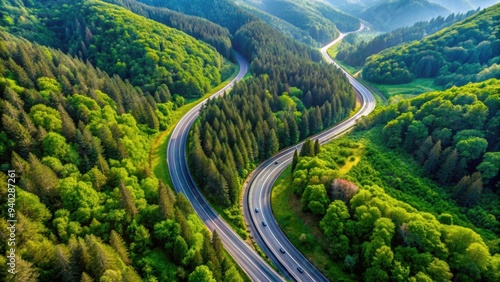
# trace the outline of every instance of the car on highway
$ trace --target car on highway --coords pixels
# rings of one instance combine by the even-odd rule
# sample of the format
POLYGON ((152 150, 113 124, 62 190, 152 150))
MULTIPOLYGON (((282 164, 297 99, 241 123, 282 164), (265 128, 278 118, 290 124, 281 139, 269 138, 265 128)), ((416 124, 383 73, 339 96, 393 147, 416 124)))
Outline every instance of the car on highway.
POLYGON ((255 208, 255 213, 258 213, 259 211, 259 209, 257 208, 255 208))
POLYGON ((263 220, 262 224, 264 227, 267 226, 266 222, 264 221, 263 220))
POLYGON ((298 269, 297 270, 301 273, 305 272, 304 271, 300 266, 296 268, 298 269))
POLYGON ((279 164, 279 162, 277 161, 275 161, 275 164, 279 164))
POLYGON ((280 252, 284 254, 285 253, 287 252, 282 248, 278 249, 280 250, 280 252))

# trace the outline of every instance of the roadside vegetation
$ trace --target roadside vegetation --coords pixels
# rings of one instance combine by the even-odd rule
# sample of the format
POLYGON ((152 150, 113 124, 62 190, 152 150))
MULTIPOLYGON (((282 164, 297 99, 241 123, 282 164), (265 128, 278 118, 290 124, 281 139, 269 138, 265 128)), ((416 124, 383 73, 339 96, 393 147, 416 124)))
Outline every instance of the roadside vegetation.
MULTIPOLYGON (((279 224, 295 245, 302 250, 307 248, 308 237, 314 239, 324 251, 317 253, 318 246, 304 250, 315 262, 321 262, 325 255, 345 272, 367 281, 379 281, 389 279, 427 279, 447 281, 452 279, 493 281, 499 278, 500 256, 500 237, 498 181, 499 165, 496 158, 499 142, 496 129, 481 127, 481 118, 474 118, 474 123, 467 122, 468 114, 459 115, 455 123, 449 123, 453 110, 440 109, 439 113, 446 117, 446 126, 455 125, 459 128, 450 128, 450 144, 439 133, 438 114, 434 120, 433 137, 423 136, 414 140, 409 132, 401 145, 390 144, 400 135, 388 131, 397 123, 389 117, 392 110, 396 121, 412 116, 409 112, 398 114, 396 108, 405 109, 427 120, 432 114, 425 112, 435 99, 440 99, 439 105, 453 104, 456 110, 482 105, 489 120, 488 126, 499 127, 496 121, 499 110, 497 106, 499 83, 497 79, 484 82, 442 92, 433 92, 380 109, 361 123, 361 128, 349 136, 335 140, 319 149, 311 145, 307 146, 295 157, 291 167, 277 182, 272 200, 273 211, 279 224), (434 137, 432 148, 424 149, 434 137), (475 132, 483 137, 464 134, 475 132), (486 141, 484 148, 479 145, 482 140, 486 141)), ((413 133, 417 120, 406 128, 413 133)), ((325 264, 319 263, 319 269, 326 269, 325 264)))

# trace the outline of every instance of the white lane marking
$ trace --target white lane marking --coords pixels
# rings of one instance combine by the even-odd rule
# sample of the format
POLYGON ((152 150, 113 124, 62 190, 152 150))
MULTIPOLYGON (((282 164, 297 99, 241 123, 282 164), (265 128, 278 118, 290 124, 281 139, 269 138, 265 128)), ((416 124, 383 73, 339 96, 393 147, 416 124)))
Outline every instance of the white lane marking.
MULTIPOLYGON (((172 151, 171 143, 174 148, 181 146, 173 143, 183 142, 183 139, 187 139, 185 128, 191 128, 192 122, 187 123, 183 120, 192 118, 194 120, 198 113, 197 113, 206 102, 209 99, 207 98, 188 112, 181 120, 175 128, 173 132, 170 140, 174 140, 173 142, 169 142, 167 149, 167 160, 173 155, 172 161, 176 160, 176 151, 177 151, 180 160, 182 157, 182 150, 172 151)), ((220 226, 219 224, 225 225, 224 222, 219 223, 212 219, 201 203, 191 190, 189 188, 189 191, 196 202, 201 209, 205 213, 206 217, 233 246, 240 251, 243 256, 264 276, 269 279, 269 277, 258 267, 250 259, 231 239, 220 226)), ((247 71, 248 67, 245 63, 242 69, 240 63, 240 71, 236 77, 227 85, 210 97, 216 97, 222 95, 228 88, 232 87, 237 80, 242 78, 247 71)), ((180 177, 179 176, 179 169, 178 165, 169 166, 169 170, 172 170, 172 174, 173 178, 183 192, 187 196, 186 190, 180 177)), ((190 182, 186 178, 185 174, 181 173, 183 179, 185 184, 190 182)), ((233 230, 226 225, 227 228, 236 236, 237 240, 241 240, 233 230)), ((265 266, 269 267, 259 256, 255 255, 265 266)), ((253 251, 247 244, 243 243, 244 246, 252 253, 253 251)), ((221 219, 212 209, 212 212, 216 215, 216 219, 221 219)), ((272 274, 275 270, 270 269, 272 274)), ((184 160, 186 157, 184 153, 184 160)), ((278 277, 280 276, 276 273, 275 273, 278 277)), ((204 199, 203 195, 200 196, 204 199)))
MULTIPOLYGON (((272 161, 269 165, 263 168, 264 174, 264 180, 262 183, 260 190, 258 202, 262 202, 263 197, 262 196, 263 188, 266 187, 269 178, 271 174, 273 174, 276 169, 277 168, 283 165, 283 163, 277 166, 272 169, 266 169, 270 167, 275 163, 273 162, 272 161)), ((279 247, 283 247, 283 246, 277 238, 274 233, 272 229, 269 227, 267 229, 274 239, 276 243, 279 247)), ((296 275, 295 270, 290 271, 289 267, 285 266, 292 275, 295 278, 299 281, 304 281, 301 279, 296 275)), ((295 258, 288 253, 285 255, 288 255, 296 265, 296 266, 300 266, 300 265, 295 258)), ((304 271, 304 272, 312 281, 316 281, 315 279, 310 276, 308 272, 304 271)), ((278 260, 283 261, 282 257, 278 256, 274 255, 276 256, 278 260)), ((288 154, 284 155, 286 156, 282 156, 278 159, 280 159, 287 156, 288 154)), ((269 248, 272 250, 271 245, 268 243, 269 248)), ((265 218, 264 212, 262 216, 263 217, 265 218)), ((284 263, 282 264, 289 265, 285 263, 284 263)), ((266 238, 264 240, 267 242, 266 238)), ((292 245, 294 244, 289 243, 292 245)), ((274 221, 274 216, 273 219, 274 221)), ((261 227, 256 227, 259 228, 261 227)))
MULTIPOLYGON (((351 118, 335 126, 329 130, 312 137, 310 139, 320 139, 321 142, 327 142, 341 135, 348 129, 352 127, 356 123, 358 118, 367 115, 375 108, 374 97, 363 85, 344 70, 327 54, 327 49, 342 39, 347 34, 342 34, 335 40, 321 49, 321 52, 327 61, 334 64, 341 69, 346 76, 353 87, 359 92, 363 102, 361 109, 351 118)), ((264 172, 265 181, 260 185, 259 192, 259 196, 257 201, 262 211, 262 196, 263 188, 268 180, 270 173, 265 171, 274 163, 274 159, 271 159, 271 162, 266 166, 262 168, 261 172, 264 172)), ((250 217, 254 222, 258 232, 264 234, 258 223, 256 223, 256 216, 251 212, 253 208, 252 203, 254 198, 250 197, 249 201, 250 209, 250 217)), ((257 184, 263 182, 258 180, 262 176, 258 173, 248 189, 251 191, 254 186, 259 187, 257 184)), ((291 151, 278 157, 278 160, 285 158, 285 162, 290 160, 291 151)), ((281 261, 279 256, 276 256, 273 251, 265 236, 261 235, 262 238, 266 243, 277 259, 281 261)), ((271 228, 267 228, 276 241, 278 246, 283 247, 281 243, 278 241, 271 228)), ((283 160, 282 163, 271 171, 273 172, 283 165, 283 160)), ((297 263, 295 259, 290 255, 289 255, 295 263, 297 263)), ((363 23, 358 31, 364 28, 363 23)), ((265 219, 265 215, 263 213, 261 217, 265 219)), ((292 275, 296 277, 293 272, 292 275)), ((302 145, 302 141, 299 145, 302 145)), ((269 195, 271 192, 269 189, 269 195)), ((273 220, 275 220, 273 215, 273 220)))

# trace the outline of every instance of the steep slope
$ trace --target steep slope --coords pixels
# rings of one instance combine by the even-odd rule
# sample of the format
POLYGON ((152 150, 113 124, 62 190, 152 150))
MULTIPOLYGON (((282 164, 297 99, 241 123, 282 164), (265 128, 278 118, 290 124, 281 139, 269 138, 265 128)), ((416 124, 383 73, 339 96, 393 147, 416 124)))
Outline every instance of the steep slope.
POLYGON ((312 38, 322 44, 329 42, 333 38, 338 37, 338 32, 337 28, 342 31, 351 31, 359 28, 359 20, 351 16, 341 12, 335 9, 326 3, 314 1, 288 0, 277 0, 259 1, 247 0, 245 2, 266 12, 284 20, 309 33, 312 38))
POLYGON ((84 62, 56 50, 34 44, 0 31, 0 106, 2 114, 0 128, 0 178, 3 183, 15 183, 16 203, 7 205, 7 185, 1 187, 1 228, 7 231, 7 219, 16 219, 17 235, 15 239, 16 269, 15 277, 7 273, 6 255, 12 253, 4 243, 0 246, 1 281, 89 281, 93 280, 140 281, 148 279, 165 281, 201 277, 240 281, 241 277, 233 264, 224 254, 222 245, 217 235, 211 236, 182 195, 177 196, 152 173, 149 161, 151 134, 157 132, 154 126, 163 113, 172 114, 173 102, 158 103, 135 87, 116 76, 112 77, 84 62))
POLYGON ((499 171, 500 167, 499 140, 500 124, 500 80, 492 79, 486 81, 444 91, 430 93, 379 109, 349 136, 319 147, 311 141, 304 144, 299 154, 295 155, 291 168, 292 175, 282 176, 272 201, 278 200, 283 206, 273 205, 273 209, 283 230, 290 232, 301 247, 315 249, 314 255, 317 259, 318 245, 341 267, 364 281, 418 280, 437 281, 497 281, 500 277, 500 250, 498 246, 500 231, 499 171), (305 233, 290 231, 291 225, 305 233))
POLYGON ((201 17, 227 28, 232 33, 233 33, 245 24, 258 19, 240 8, 236 4, 229 0, 138 0, 141 2, 152 6, 163 7, 186 14, 201 17))
MULTIPOLYGON (((212 87, 220 83, 221 79, 221 70, 224 62, 222 56, 210 46, 191 37, 177 30, 143 18, 115 5, 108 4, 101 1, 86 0, 82 1, 31 2, 31 6, 20 8, 27 8, 37 20, 37 28, 53 34, 53 43, 48 46, 60 48, 64 51, 88 61, 110 74, 117 74, 123 79, 128 79, 135 85, 139 85, 143 91, 149 91, 153 93, 158 90, 161 85, 166 85, 172 94, 177 94, 187 97, 199 97, 212 87)), ((8 26, 7 30, 19 35, 31 35, 14 26, 8 26)), ((26 36, 31 40, 36 41, 39 36, 26 36)), ((43 44, 50 42, 50 38, 45 38, 43 44)), ((10 0, 1 4, 18 2, 10 0)))
POLYGON ((486 8, 495 4, 499 2, 498 0, 430 0, 430 2, 433 2, 438 4, 456 13, 459 12, 464 12, 468 10, 480 8, 486 8))
POLYGON ((217 51, 227 58, 231 58, 231 44, 230 35, 228 30, 214 23, 199 17, 191 16, 170 10, 166 8, 149 6, 134 0, 106 0, 104 1, 122 6, 137 14, 182 31, 215 47, 217 51))
POLYGON ((470 81, 479 81, 500 75, 499 61, 500 57, 500 34, 499 21, 500 3, 482 11, 477 14, 438 32, 420 41, 389 49, 369 58, 367 63, 363 70, 363 77, 374 82, 392 84, 406 83, 420 77, 435 78, 434 83, 438 85, 463 85, 470 81))
POLYGON ((354 33, 347 35, 340 45, 336 58, 352 66, 362 66, 365 62, 366 58, 383 50, 406 42, 410 42, 416 40, 420 40, 427 36, 477 13, 480 9, 470 11, 465 14, 451 14, 445 18, 440 16, 429 21, 424 21, 416 23, 410 27, 403 27, 384 34, 379 35, 369 41, 362 41, 358 39, 358 35, 354 33))
POLYGON ((427 20, 439 16, 445 16, 451 13, 449 10, 437 4, 424 0, 392 0, 390 1, 384 1, 369 7, 362 11, 358 16, 375 26, 376 29, 384 31, 389 31, 404 26, 410 26, 419 21, 427 20))
POLYGON ((238 4, 242 9, 253 15, 257 17, 267 24, 294 39, 305 44, 312 46, 319 47, 320 45, 317 41, 312 38, 308 31, 303 30, 288 22, 275 16, 268 13, 243 1, 239 1, 238 4))

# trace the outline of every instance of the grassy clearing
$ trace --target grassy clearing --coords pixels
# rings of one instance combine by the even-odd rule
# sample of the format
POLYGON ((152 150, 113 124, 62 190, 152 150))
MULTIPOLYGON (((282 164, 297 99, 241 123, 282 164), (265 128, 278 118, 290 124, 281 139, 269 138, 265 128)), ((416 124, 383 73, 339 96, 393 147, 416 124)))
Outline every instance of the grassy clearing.
POLYGON ((419 78, 407 84, 392 85, 371 83, 377 89, 388 99, 397 95, 401 95, 405 98, 410 98, 418 95, 424 93, 439 90, 443 90, 442 87, 438 86, 434 84, 434 79, 430 78, 419 78))
POLYGON ((338 264, 332 262, 325 250, 326 248, 326 241, 319 227, 320 217, 309 213, 303 213, 301 209, 301 201, 299 197, 294 194, 290 184, 291 172, 289 166, 281 175, 275 183, 272 192, 271 204, 275 218, 280 227, 294 246, 324 274, 330 281, 356 281, 355 276, 345 273, 338 264))
POLYGON ((353 152, 353 155, 349 157, 348 158, 345 165, 339 168, 339 172, 343 175, 347 174, 356 164, 358 164, 361 159, 363 155, 364 149, 360 143, 360 147, 350 149, 351 152, 353 152))

